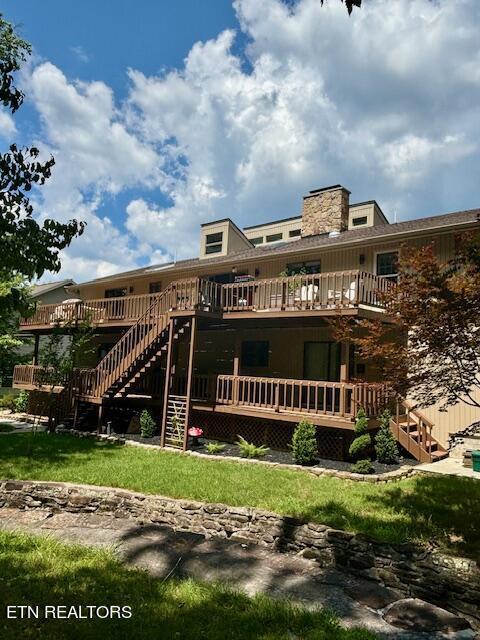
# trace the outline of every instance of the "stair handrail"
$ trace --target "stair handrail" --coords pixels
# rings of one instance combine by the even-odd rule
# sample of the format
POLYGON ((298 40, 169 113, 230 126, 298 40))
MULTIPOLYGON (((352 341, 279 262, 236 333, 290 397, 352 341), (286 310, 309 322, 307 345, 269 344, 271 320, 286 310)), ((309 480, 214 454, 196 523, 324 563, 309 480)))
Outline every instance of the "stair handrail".
POLYGON ((399 423, 399 405, 403 406, 407 411, 407 435, 410 436, 410 431, 409 418, 410 414, 414 416, 414 422, 417 426, 420 436, 419 443, 422 448, 427 451, 431 460, 432 450, 432 430, 435 424, 410 401, 408 399, 399 397, 397 401, 396 422, 399 423))
POLYGON ((95 368, 96 376, 92 390, 94 396, 101 397, 111 385, 143 352, 167 325, 167 315, 169 311, 173 311, 178 307, 180 298, 180 307, 185 310, 193 310, 199 305, 200 278, 194 278, 175 281, 169 284, 166 289, 157 296, 147 310, 127 331, 98 364, 95 368))
POLYGON ((428 426, 432 428, 436 425, 409 400, 404 398, 400 398, 400 403, 414 415, 423 421, 428 426))

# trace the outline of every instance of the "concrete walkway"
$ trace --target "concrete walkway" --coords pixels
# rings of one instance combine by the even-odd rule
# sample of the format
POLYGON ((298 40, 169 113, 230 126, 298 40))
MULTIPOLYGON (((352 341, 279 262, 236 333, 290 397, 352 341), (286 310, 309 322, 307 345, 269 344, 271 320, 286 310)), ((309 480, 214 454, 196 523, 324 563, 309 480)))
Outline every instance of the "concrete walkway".
POLYGON ((328 607, 336 612, 345 626, 363 626, 390 640, 467 640, 476 636, 463 619, 420 600, 404 599, 399 593, 368 581, 360 580, 334 570, 320 568, 315 561, 295 555, 272 553, 258 546, 242 544, 216 538, 206 539, 201 535, 175 531, 166 527, 127 520, 99 514, 59 513, 39 509, 24 511, 5 507, 0 510, 0 530, 22 530, 37 534, 51 534, 65 541, 73 541, 88 545, 112 547, 127 565, 144 568, 159 579, 171 575, 193 578, 204 581, 223 581, 250 594, 261 592, 277 597, 290 598, 309 607, 328 607))
POLYGON ((459 458, 455 458, 450 456, 449 457, 434 463, 425 463, 417 466, 416 470, 432 473, 472 478, 480 480, 480 472, 475 472, 472 468, 463 466, 463 459, 459 458))

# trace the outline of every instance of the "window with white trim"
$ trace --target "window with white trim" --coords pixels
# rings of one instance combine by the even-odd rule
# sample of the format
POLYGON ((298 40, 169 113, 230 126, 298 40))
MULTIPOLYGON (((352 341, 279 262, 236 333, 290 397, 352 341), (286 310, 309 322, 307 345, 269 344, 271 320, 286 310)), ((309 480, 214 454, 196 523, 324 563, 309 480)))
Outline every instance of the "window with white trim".
POLYGON ((377 275, 388 279, 393 281, 397 281, 398 277, 398 251, 391 251, 393 252, 378 253, 376 257, 376 273, 377 275))
POLYGON ((222 250, 223 232, 219 232, 215 233, 207 234, 205 240, 205 254, 209 254, 220 253, 222 250))

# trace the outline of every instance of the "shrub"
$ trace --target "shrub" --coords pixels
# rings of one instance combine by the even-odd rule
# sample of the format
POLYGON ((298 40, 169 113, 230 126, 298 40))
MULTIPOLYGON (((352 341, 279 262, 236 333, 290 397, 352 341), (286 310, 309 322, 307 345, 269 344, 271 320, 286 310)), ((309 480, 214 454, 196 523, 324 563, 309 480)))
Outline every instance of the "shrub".
POLYGON ((368 450, 371 444, 371 436, 367 433, 368 421, 364 409, 360 408, 358 412, 355 427, 356 437, 350 445, 349 452, 350 457, 356 460, 360 459, 368 450))
POLYGON ((291 447, 295 462, 302 465, 310 465, 314 463, 318 453, 316 437, 316 427, 310 422, 306 420, 301 420, 297 426, 293 434, 291 447))
POLYGON ((270 449, 263 445, 257 446, 252 443, 248 443, 242 436, 238 435, 238 440, 236 444, 239 446, 242 457, 251 458, 264 456, 270 449))
POLYGON ((349 451, 350 456, 354 459, 360 459, 365 450, 370 446, 371 442, 371 438, 369 434, 363 434, 363 435, 356 437, 353 441, 350 446, 349 451))
POLYGON ((22 390, 15 400, 15 410, 18 412, 24 412, 27 410, 29 395, 27 391, 23 390, 22 390))
POLYGON ((149 438, 153 437, 156 427, 155 421, 149 411, 145 409, 142 412, 140 416, 140 430, 141 436, 145 438, 149 438))
POLYGON ((372 463, 369 459, 361 459, 351 466, 351 471, 355 473, 362 474, 370 474, 374 472, 374 467, 372 463))
POLYGON ((394 464, 398 462, 399 453, 397 443, 390 429, 391 412, 387 409, 380 416, 380 427, 375 439, 375 450, 378 461, 387 464, 394 464))
POLYGON ((211 443, 207 443, 205 447, 206 451, 210 454, 214 454, 219 453, 225 449, 225 444, 222 444, 218 442, 209 442, 211 443))
POLYGON ((15 411, 15 407, 16 397, 14 394, 8 393, 1 397, 0 400, 0 408, 6 409, 10 409, 11 411, 15 411))

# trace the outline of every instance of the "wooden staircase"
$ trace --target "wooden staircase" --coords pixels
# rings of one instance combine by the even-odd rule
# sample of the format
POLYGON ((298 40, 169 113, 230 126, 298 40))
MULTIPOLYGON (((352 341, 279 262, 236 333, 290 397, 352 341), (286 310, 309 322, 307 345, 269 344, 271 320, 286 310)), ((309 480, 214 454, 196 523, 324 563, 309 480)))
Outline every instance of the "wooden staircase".
POLYGON ((401 400, 397 402, 397 407, 395 415, 390 422, 390 427, 394 436, 401 446, 415 458, 421 462, 433 462, 439 460, 448 456, 448 452, 432 435, 432 431, 433 423, 407 400, 401 400))
MULTIPOLYGON (((141 376, 158 360, 166 346, 168 338, 169 311, 177 306, 177 283, 166 288, 153 302, 144 314, 128 330, 99 363, 95 369, 89 395, 99 398, 112 398, 126 387, 137 373, 141 376)), ((195 309, 195 293, 192 291, 190 304, 191 308, 195 309)))
MULTIPOLYGON (((152 355, 146 355, 144 363, 116 393, 114 397, 126 397, 128 394, 155 365, 160 361, 162 357, 168 350, 168 332, 164 332, 167 334, 162 337, 161 345, 158 349, 154 349, 152 355)), ((174 342, 178 341, 180 337, 190 326, 190 319, 185 320, 179 320, 177 324, 172 338, 174 342)))

